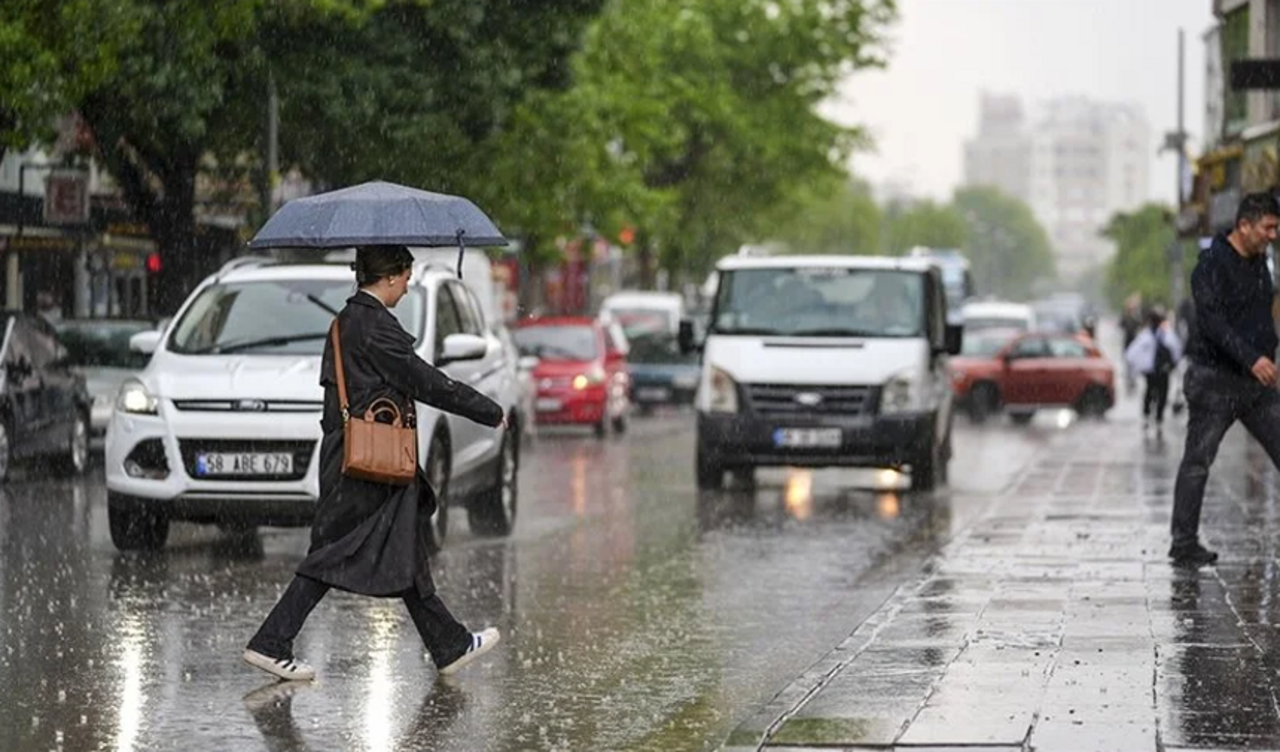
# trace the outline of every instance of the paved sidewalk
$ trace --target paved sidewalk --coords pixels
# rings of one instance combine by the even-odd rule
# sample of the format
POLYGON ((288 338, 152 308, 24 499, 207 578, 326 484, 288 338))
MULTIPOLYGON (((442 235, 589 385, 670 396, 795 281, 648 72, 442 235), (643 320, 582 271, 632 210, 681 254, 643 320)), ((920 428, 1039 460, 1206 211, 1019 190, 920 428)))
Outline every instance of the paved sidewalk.
POLYGON ((1151 752, 1180 749, 1279 749, 1280 567, 1276 552, 1280 529, 1280 482, 1260 448, 1238 428, 1224 443, 1209 486, 1202 531, 1208 545, 1223 554, 1219 565, 1197 571, 1175 569, 1166 560, 1172 487, 1183 439, 1178 419, 1163 442, 1143 438, 1135 419, 1116 418, 1104 423, 1080 423, 1063 432, 1021 479, 931 561, 919 581, 898 591, 875 615, 729 737, 729 749, 832 747, 851 749, 978 749, 1151 752))

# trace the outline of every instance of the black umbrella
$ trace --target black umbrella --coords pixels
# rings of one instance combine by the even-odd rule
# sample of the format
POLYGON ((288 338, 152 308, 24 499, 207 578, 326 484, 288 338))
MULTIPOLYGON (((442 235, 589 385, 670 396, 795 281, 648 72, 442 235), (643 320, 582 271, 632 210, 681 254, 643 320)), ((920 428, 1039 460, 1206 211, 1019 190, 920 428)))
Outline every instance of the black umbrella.
POLYGON ((483 247, 507 245, 507 240, 487 215, 466 198, 429 192, 387 182, 375 181, 288 202, 272 216, 249 243, 249 249, 313 248, 328 249, 367 245, 400 245, 424 247, 461 246, 483 247))

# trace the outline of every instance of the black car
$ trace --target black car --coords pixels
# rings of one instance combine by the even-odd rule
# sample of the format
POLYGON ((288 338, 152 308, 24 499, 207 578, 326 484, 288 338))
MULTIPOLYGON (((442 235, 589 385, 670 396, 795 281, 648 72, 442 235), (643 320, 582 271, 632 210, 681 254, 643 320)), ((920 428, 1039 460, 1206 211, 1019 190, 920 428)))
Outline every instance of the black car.
POLYGON ((62 345, 54 328, 43 319, 19 312, 0 312, 0 362, 4 363, 0 381, 0 481, 7 479, 13 462, 38 458, 55 460, 56 467, 64 475, 75 475, 83 472, 87 463, 91 403, 84 379, 72 370, 66 348, 62 345))

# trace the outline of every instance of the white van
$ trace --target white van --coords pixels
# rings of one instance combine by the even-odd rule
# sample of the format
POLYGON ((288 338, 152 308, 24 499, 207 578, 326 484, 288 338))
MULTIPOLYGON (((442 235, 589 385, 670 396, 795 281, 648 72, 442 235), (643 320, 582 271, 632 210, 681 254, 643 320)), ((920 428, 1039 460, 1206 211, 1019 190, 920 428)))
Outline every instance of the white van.
POLYGON ((666 334, 674 337, 684 316, 684 302, 682 296, 676 293, 648 291, 621 291, 608 296, 601 305, 600 314, 619 323, 628 338, 649 334, 666 334))
POLYGON ((966 331, 978 331, 984 329, 1009 329, 1021 332, 1036 331, 1036 313, 1031 305, 1000 301, 975 301, 966 304, 962 309, 962 320, 966 331))
POLYGON ((706 338, 698 344, 692 321, 682 321, 680 337, 683 348, 703 350, 698 398, 696 479, 700 489, 720 489, 726 472, 748 474, 759 466, 869 467, 910 471, 913 489, 929 490, 945 480, 951 452, 952 394, 948 376, 948 356, 960 351, 961 328, 947 324, 947 300, 940 270, 927 259, 838 256, 787 256, 764 258, 727 258, 718 263, 719 283, 706 338))

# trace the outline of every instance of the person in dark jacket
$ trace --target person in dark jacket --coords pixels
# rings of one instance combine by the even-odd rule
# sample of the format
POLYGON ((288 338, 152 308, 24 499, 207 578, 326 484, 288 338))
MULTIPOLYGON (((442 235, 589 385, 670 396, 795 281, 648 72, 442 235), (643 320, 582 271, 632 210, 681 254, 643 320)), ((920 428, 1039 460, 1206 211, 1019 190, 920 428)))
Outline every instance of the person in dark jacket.
MULTIPOLYGON (((320 466, 320 494, 313 523, 310 551, 283 595, 249 643, 242 657, 251 665, 286 680, 314 679, 314 669, 294 658, 293 642, 308 615, 331 587, 368 596, 402 598, 435 666, 444 674, 452 673, 490 649, 501 637, 495 628, 472 633, 455 619, 435 592, 429 565, 430 518, 437 502, 422 473, 412 486, 395 486, 346 477, 342 472, 344 435, 331 340, 324 350, 320 381, 324 388, 320 466)), ((359 289, 337 317, 351 415, 361 415, 372 402, 387 397, 400 406, 402 415, 412 416, 415 400, 468 418, 484 426, 507 427, 503 408, 469 386, 453 380, 415 355, 414 340, 390 311, 407 292, 414 257, 404 246, 359 247, 354 267, 359 289)))
POLYGON ((1266 247, 1276 240, 1280 221, 1280 206, 1270 194, 1250 194, 1241 201, 1233 231, 1215 237, 1210 247, 1202 253, 1192 276, 1192 294, 1195 304, 1195 326, 1188 348, 1189 365, 1183 382, 1189 417, 1185 449, 1175 486, 1170 556, 1175 563, 1197 566, 1216 562, 1217 554, 1205 548, 1199 540, 1200 515, 1208 474, 1223 436, 1236 421, 1241 421, 1280 469, 1280 395, 1277 391, 1277 368, 1273 359, 1278 344, 1272 310, 1275 289, 1266 263, 1266 247))

